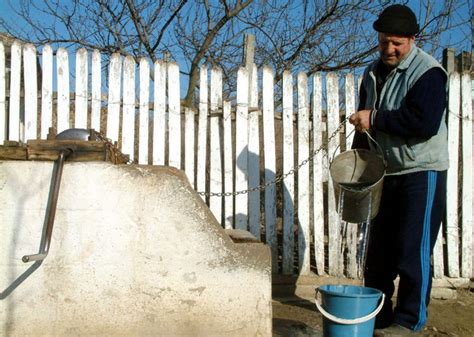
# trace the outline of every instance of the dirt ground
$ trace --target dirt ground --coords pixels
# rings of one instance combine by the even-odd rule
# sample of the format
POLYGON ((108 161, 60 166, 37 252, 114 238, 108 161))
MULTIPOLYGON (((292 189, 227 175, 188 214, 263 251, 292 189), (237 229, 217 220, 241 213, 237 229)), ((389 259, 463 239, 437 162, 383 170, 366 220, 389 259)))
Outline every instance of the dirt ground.
MULTIPOLYGON (((457 291, 457 299, 443 300, 433 299, 428 308, 428 320, 427 325, 422 332, 416 335, 423 336, 439 336, 470 337, 474 336, 474 290, 462 289, 457 291)), ((289 337, 322 336, 322 316, 316 309, 314 304, 308 300, 290 300, 283 302, 273 301, 273 336, 289 337)))

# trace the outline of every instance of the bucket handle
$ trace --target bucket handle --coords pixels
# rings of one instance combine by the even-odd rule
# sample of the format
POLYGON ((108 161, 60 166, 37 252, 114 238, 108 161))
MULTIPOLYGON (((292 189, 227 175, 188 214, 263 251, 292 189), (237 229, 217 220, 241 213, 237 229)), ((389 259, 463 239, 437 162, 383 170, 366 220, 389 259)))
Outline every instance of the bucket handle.
POLYGON ((337 317, 324 310, 318 297, 319 292, 319 288, 317 288, 316 291, 315 304, 318 310, 327 318, 336 323, 347 325, 355 324, 359 324, 367 321, 375 317, 379 313, 383 306, 386 294, 382 293, 382 297, 379 306, 371 313, 365 316, 359 318, 349 319, 345 319, 337 317))
POLYGON ((380 152, 380 155, 383 161, 385 166, 387 166, 383 150, 382 149, 378 142, 376 141, 368 131, 369 130, 366 130, 364 131, 368 138, 368 140, 372 141, 375 144, 378 151, 376 152, 380 152))

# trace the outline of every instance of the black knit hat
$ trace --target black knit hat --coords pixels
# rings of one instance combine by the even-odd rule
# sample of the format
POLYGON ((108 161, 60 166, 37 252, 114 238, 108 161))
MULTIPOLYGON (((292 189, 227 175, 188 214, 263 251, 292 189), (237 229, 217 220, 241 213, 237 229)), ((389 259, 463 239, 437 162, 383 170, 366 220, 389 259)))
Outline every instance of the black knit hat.
POLYGON ((419 26, 417 22, 417 18, 413 12, 409 7, 402 5, 397 4, 389 6, 383 10, 378 19, 374 22, 373 27, 376 31, 384 33, 401 35, 408 36, 416 35, 419 31, 419 26))

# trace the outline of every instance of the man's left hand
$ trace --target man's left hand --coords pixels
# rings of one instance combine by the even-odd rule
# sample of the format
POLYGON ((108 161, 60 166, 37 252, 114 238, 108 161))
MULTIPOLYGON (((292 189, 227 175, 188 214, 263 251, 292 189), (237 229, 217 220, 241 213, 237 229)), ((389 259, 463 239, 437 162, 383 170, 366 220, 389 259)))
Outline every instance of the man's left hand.
POLYGON ((364 132, 369 129, 370 129, 371 125, 370 124, 370 120, 371 110, 360 110, 350 116, 349 121, 350 123, 354 125, 356 130, 359 132, 364 132))

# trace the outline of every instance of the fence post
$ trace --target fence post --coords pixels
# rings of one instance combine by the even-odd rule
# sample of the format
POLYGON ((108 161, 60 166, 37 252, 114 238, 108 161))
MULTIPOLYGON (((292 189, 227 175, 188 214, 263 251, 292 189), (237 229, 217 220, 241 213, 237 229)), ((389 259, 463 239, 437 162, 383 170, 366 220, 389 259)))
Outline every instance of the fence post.
POLYGON ((25 141, 31 139, 37 139, 37 119, 38 115, 37 102, 38 97, 37 80, 36 48, 31 44, 26 44, 24 47, 24 89, 25 111, 24 117, 25 133, 25 141))
MULTIPOLYGON (((232 139, 232 124, 231 107, 231 103, 227 101, 224 101, 223 106, 223 115, 224 149, 224 188, 226 193, 231 193, 233 190, 233 158, 232 154, 233 150, 232 139)), ((234 197, 231 195, 224 197, 224 220, 226 229, 231 229, 233 226, 233 217, 234 219, 233 210, 234 208, 233 203, 234 197)))
POLYGON ((10 83, 9 112, 9 130, 8 134, 9 136, 9 140, 16 141, 24 140, 23 133, 20 137, 20 93, 21 71, 21 61, 22 49, 20 44, 18 41, 14 41, 11 48, 10 83))
POLYGON ((153 165, 165 165, 165 151, 166 119, 166 64, 161 61, 156 61, 154 64, 154 106, 153 129, 153 165))
POLYGON ((5 103, 6 101, 6 87, 5 64, 5 51, 4 46, 2 42, 0 42, 0 144, 3 144, 4 140, 6 140, 7 130, 7 119, 5 103))
MULTIPOLYGON (((135 160, 135 149, 134 145, 135 131, 135 97, 136 99, 135 90, 135 62, 132 56, 129 55, 125 57, 123 64, 123 99, 122 118, 123 122, 122 131, 122 141, 121 148, 124 153, 129 155, 131 160, 135 160)), ((117 141, 118 139, 118 133, 117 135, 117 141)))
POLYGON ((101 56, 99 50, 94 50, 92 54, 91 63, 92 63, 91 68, 91 124, 91 128, 97 131, 102 131, 101 126, 101 63, 101 56))
MULTIPOLYGON (((210 162, 210 184, 209 191, 212 193, 223 193, 222 172, 221 139, 221 130, 220 123, 222 116, 222 88, 222 70, 214 67, 211 69, 210 98, 210 162)), ((209 205, 212 212, 220 224, 222 224, 222 196, 210 196, 209 205)))
POLYGON ((150 163, 149 160, 149 113, 150 113, 149 109, 150 67, 147 58, 141 58, 139 64, 140 85, 139 92, 139 147, 138 160, 139 164, 146 165, 150 163))
POLYGON ((109 84, 108 101, 107 124, 105 128, 107 137, 114 141, 118 141, 119 129, 120 103, 121 74, 122 69, 121 56, 117 53, 113 53, 110 59, 109 70, 109 84))
POLYGON ((177 63, 172 62, 168 64, 168 99, 169 121, 169 165, 181 169, 181 124, 180 101, 180 92, 179 69, 177 63))
POLYGON ((87 50, 84 48, 80 48, 76 53, 76 67, 75 102, 75 122, 74 127, 79 128, 87 128, 88 87, 88 69, 87 50))
MULTIPOLYGON (((203 64, 200 68, 200 70, 199 113, 198 135, 197 158, 197 174, 196 189, 200 192, 206 192, 206 174, 207 152, 207 142, 208 106, 208 93, 207 66, 203 64)), ((206 201, 206 197, 202 196, 203 200, 206 201)))

